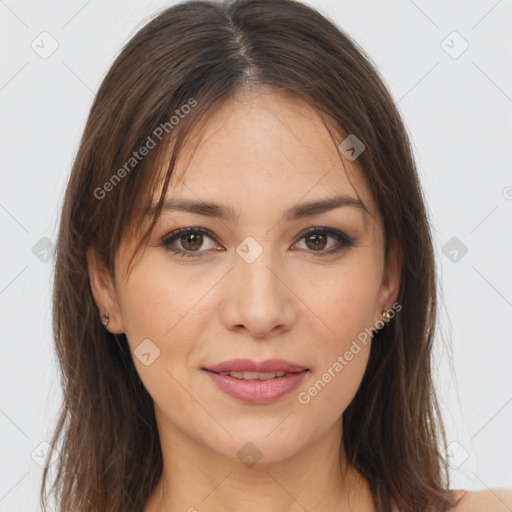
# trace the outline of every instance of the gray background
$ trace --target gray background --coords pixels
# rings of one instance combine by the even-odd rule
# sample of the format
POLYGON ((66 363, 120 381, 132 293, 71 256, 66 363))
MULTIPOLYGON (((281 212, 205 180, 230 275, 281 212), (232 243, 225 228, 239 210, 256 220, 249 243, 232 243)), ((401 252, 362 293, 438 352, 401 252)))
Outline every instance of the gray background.
MULTIPOLYGON (((512 487, 512 347, 510 343, 512 319, 512 178, 510 153, 512 106, 512 4, 510 0, 453 1, 399 0, 383 2, 318 0, 310 3, 331 17, 361 45, 376 64, 398 105, 411 136, 432 220, 443 292, 443 305, 435 372, 442 400, 450 448, 453 488, 512 487)), ((2 59, 0 68, 1 146, 0 228, 2 233, 0 284, 0 317, 2 353, 0 360, 0 511, 39 511, 37 498, 42 470, 39 464, 51 432, 61 392, 51 338, 51 303, 52 251, 64 188, 93 97, 110 64, 125 42, 158 11, 171 2, 75 0, 65 2, 0 0, 0 31, 2 59), (53 44, 59 47, 49 56, 53 44)))

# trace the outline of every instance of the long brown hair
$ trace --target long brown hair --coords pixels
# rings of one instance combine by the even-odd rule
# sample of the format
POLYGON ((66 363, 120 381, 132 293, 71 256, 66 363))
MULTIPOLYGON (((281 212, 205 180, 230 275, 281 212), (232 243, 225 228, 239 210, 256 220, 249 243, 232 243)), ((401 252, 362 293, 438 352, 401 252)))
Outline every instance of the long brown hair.
MULTIPOLYGON (((348 461, 367 479, 378 511, 390 512, 393 502, 403 512, 445 511, 455 504, 448 483, 448 471, 439 449, 446 444, 431 372, 432 347, 436 322, 437 298, 435 263, 428 218, 408 137, 394 103, 369 57, 337 26, 313 8, 292 0, 240 0, 220 2, 197 0, 179 3, 161 12, 127 43, 107 74, 95 98, 72 169, 61 214, 54 278, 53 329, 62 378, 63 402, 51 445, 59 452, 50 492, 56 497, 59 512, 141 512, 161 476, 163 463, 152 400, 136 372, 125 335, 112 335, 101 324, 90 286, 86 257, 87 247, 95 247, 114 277, 114 257, 123 236, 144 232, 133 255, 145 244, 160 213, 159 206, 146 230, 141 230, 143 216, 156 190, 161 205, 178 155, 191 130, 207 120, 216 109, 244 89, 263 86, 295 94, 314 108, 325 119, 333 120, 340 133, 355 134, 367 147, 358 159, 384 221, 386 241, 396 243, 403 253, 401 283, 397 301, 404 307, 388 326, 375 334, 367 369, 357 394, 343 414, 343 441, 348 461), (150 149, 143 158, 133 157, 144 146, 150 149)), ((45 469, 41 489, 41 503, 46 511, 50 473, 45 469)))

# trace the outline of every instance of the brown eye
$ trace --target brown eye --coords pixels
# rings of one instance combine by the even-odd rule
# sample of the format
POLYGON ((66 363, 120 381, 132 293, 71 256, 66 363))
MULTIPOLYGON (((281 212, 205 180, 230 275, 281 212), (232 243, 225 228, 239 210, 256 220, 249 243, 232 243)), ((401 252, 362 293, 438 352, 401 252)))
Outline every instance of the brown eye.
POLYGON ((327 244, 327 236, 324 234, 319 234, 315 233, 305 237, 306 243, 309 248, 313 250, 320 250, 324 249, 327 244))
POLYGON ((203 242, 203 235, 199 233, 190 233, 180 237, 180 241, 182 246, 185 250, 195 251, 199 249, 203 242))
POLYGON ((300 235, 299 242, 305 241, 304 242, 306 252, 312 253, 316 252, 318 256, 333 254, 350 247, 354 246, 355 240, 344 233, 334 229, 326 227, 317 227, 304 232, 300 235))
POLYGON ((183 228, 171 233, 162 240, 162 245, 172 252, 184 257, 198 257, 215 250, 216 244, 213 235, 208 231, 202 228, 183 228))

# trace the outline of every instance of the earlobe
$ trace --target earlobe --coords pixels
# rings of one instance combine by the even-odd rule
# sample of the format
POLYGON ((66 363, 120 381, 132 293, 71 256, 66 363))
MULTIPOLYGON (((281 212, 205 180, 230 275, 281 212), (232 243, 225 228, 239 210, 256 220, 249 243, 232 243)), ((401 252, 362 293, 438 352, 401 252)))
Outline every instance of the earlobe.
POLYGON ((98 315, 98 321, 110 332, 114 334, 122 334, 124 331, 113 281, 108 269, 104 263, 96 248, 91 246, 87 250, 86 256, 88 267, 89 281, 94 299, 99 310, 98 315))

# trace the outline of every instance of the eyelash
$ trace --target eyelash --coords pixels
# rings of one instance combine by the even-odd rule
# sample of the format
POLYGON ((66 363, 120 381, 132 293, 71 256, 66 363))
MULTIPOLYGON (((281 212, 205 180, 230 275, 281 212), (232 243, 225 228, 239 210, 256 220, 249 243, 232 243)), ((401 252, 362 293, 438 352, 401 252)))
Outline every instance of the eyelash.
MULTIPOLYGON (((316 251, 310 250, 306 252, 317 253, 320 257, 337 253, 346 248, 354 246, 355 240, 344 233, 327 227, 316 227, 302 232, 295 243, 296 243, 309 236, 317 234, 331 236, 336 239, 339 244, 333 248, 326 250, 320 250, 316 251)), ((176 230, 163 238, 162 243, 165 248, 173 253, 182 257, 203 257, 201 255, 210 251, 185 251, 180 249, 174 248, 171 244, 176 240, 184 235, 192 233, 198 233, 206 235, 216 241, 214 236, 210 231, 203 228, 195 228, 191 227, 176 230)))

